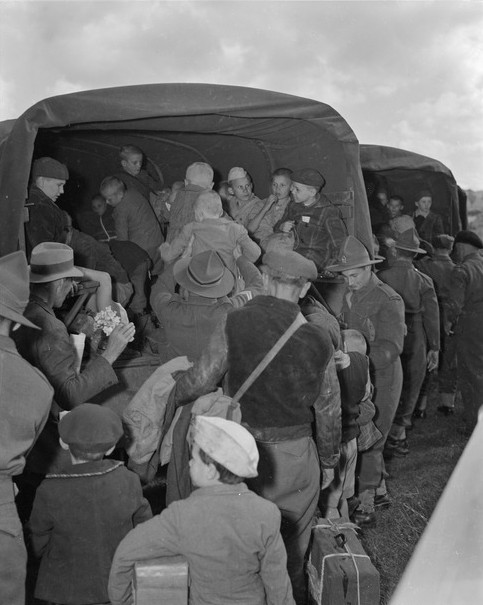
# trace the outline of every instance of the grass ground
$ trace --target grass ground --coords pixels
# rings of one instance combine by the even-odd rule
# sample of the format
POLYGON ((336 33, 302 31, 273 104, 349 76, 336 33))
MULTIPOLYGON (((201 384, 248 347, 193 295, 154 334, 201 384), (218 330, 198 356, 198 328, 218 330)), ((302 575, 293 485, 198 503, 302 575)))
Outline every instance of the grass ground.
POLYGON ((408 435, 410 454, 405 458, 394 458, 386 463, 389 476, 387 483, 392 505, 378 513, 377 528, 364 530, 361 540, 381 576, 381 598, 380 605, 387 605, 398 583, 416 545, 429 520, 437 502, 468 439, 464 434, 464 424, 462 419, 461 404, 457 406, 455 416, 446 417, 441 415, 435 410, 439 404, 437 395, 433 392, 428 407, 428 415, 426 419, 415 420, 415 426, 408 435))

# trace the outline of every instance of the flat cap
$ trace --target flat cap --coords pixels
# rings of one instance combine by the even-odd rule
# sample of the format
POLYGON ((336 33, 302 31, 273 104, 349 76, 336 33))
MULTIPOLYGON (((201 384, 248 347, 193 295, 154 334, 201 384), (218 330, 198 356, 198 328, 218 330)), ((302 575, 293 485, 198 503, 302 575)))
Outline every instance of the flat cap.
POLYGON ((36 179, 38 177, 44 177, 67 181, 69 177, 69 173, 67 168, 65 165, 54 159, 49 157, 42 157, 35 160, 32 167, 32 179, 36 179))
POLYGON ((462 230, 457 233, 454 240, 454 244, 460 243, 472 245, 476 248, 481 249, 483 248, 483 242, 477 234, 472 231, 468 230, 462 230))
POLYGON ((59 425, 59 434, 63 442, 70 446, 74 446, 83 452, 96 453, 106 452, 117 443, 123 434, 121 417, 109 408, 89 403, 85 403, 78 406, 61 418, 59 425))
POLYGON ((239 477, 254 477, 258 475, 257 468, 259 455, 255 440, 249 431, 238 423, 219 417, 205 416, 199 415, 194 417, 193 428, 193 441, 207 454, 214 460, 239 477))
POLYGON ((322 174, 318 171, 314 169, 308 168, 297 170, 292 173, 291 178, 292 182, 294 182, 310 186, 318 189, 322 189, 325 185, 326 181, 322 174))
POLYGON ((296 252, 291 250, 279 249, 267 252, 262 259, 262 263, 273 270, 277 270, 294 277, 303 277, 311 281, 315 280, 318 274, 315 263, 296 252))

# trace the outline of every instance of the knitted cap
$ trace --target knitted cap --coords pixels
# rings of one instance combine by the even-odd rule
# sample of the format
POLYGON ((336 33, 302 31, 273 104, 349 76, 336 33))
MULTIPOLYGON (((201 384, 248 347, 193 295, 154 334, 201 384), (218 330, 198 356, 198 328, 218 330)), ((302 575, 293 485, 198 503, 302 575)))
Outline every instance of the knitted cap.
POLYGON ((49 157, 43 157, 34 161, 32 169, 32 179, 34 180, 38 177, 44 177, 67 181, 69 177, 69 173, 67 168, 65 165, 54 159, 49 157))
POLYGON ((319 190, 323 188, 326 182, 322 174, 318 171, 314 169, 309 168, 305 168, 300 170, 294 171, 291 176, 292 183, 294 182, 310 186, 319 189, 319 190))

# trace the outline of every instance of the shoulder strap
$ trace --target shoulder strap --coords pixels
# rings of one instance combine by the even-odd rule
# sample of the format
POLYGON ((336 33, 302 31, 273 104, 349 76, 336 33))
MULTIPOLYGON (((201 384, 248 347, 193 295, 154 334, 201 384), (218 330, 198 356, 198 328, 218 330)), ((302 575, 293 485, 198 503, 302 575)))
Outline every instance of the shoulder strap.
POLYGON ((232 399, 234 402, 238 402, 245 393, 278 353, 284 345, 299 327, 307 322, 300 311, 293 322, 252 372, 240 387, 232 399))

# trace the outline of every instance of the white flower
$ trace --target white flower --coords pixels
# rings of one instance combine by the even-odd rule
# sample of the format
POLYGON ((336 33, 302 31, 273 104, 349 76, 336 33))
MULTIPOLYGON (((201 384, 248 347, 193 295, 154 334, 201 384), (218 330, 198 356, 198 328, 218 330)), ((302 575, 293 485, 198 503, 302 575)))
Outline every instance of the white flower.
POLYGON ((120 324, 120 318, 111 308, 111 306, 107 306, 106 308, 96 314, 94 318, 94 329, 102 329, 106 336, 109 336, 115 327, 120 324))

